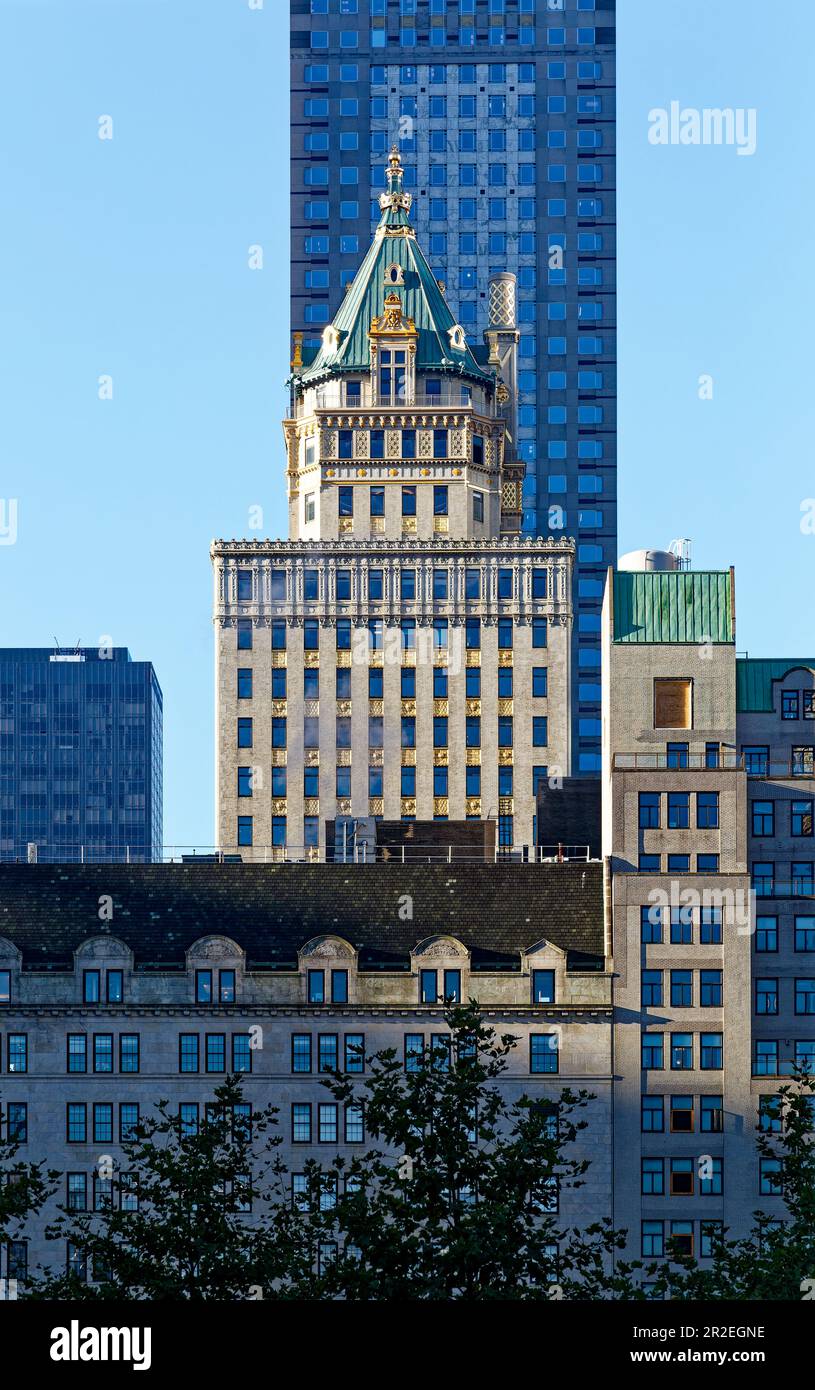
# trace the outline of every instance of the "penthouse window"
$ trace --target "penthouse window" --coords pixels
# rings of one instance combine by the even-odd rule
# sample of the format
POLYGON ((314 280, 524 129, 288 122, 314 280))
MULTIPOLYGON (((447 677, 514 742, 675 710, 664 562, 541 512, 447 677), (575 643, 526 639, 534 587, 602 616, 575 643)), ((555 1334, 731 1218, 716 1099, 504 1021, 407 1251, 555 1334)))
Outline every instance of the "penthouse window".
POLYGON ((688 679, 670 679, 656 678, 654 682, 654 728, 692 728, 692 681, 688 679))

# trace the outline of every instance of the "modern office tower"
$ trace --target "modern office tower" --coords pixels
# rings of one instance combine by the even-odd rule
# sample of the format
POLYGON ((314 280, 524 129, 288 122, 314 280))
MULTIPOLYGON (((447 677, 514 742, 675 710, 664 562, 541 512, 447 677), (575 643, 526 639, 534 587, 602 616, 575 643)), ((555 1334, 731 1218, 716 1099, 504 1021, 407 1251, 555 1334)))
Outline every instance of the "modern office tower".
POLYGON ((315 348, 295 339, 290 417, 284 422, 290 541, 213 541, 217 682, 217 841, 251 859, 318 857, 324 842, 324 824, 338 816, 431 820, 498 819, 498 844, 507 852, 535 844, 535 788, 542 776, 562 776, 569 766, 569 731, 572 540, 524 537, 520 531, 520 470, 513 451, 517 338, 513 276, 499 271, 488 280, 489 320, 483 343, 472 342, 451 311, 415 236, 398 150, 390 155, 379 226, 354 280, 315 348))
MULTIPOLYGON (((815 797, 815 661, 811 657, 795 659, 739 659, 736 664, 738 745, 746 766, 748 794, 748 848, 755 898, 754 913, 752 1005, 753 1019, 753 1090, 762 1098, 762 1125, 778 1128, 781 1116, 770 1114, 770 1098, 796 1067, 815 1069, 815 910, 813 812, 815 797)), ((766 1164, 762 1177, 762 1194, 772 1190, 778 1181, 771 1164, 766 1164)))
POLYGON ((99 1166, 99 1153, 111 1154, 115 1173, 122 1164, 121 1141, 138 1120, 151 1118, 159 1098, 192 1125, 228 1073, 240 1073, 246 1104, 279 1107, 279 1150, 296 1197, 308 1162, 350 1161, 371 1144, 360 1109, 338 1107, 322 1082, 331 1067, 353 1079, 363 1071, 363 1058, 392 1047, 409 1070, 421 1053, 447 1034, 442 997, 480 1000, 490 1026, 519 1040, 500 1085, 510 1100, 522 1096, 553 1103, 565 1087, 592 1093, 572 1155, 591 1164, 581 1184, 548 1194, 565 1227, 585 1226, 611 1215, 611 979, 604 962, 602 865, 584 864, 421 866, 200 865, 0 866, 3 924, 0 939, 0 1011, 4 1035, 3 1132, 19 1140, 19 1161, 43 1160, 62 1175, 55 1197, 21 1235, 6 1229, 0 1253, 0 1277, 24 1277, 39 1264, 74 1268, 81 1278, 94 1279, 80 1252, 43 1237, 59 1203, 92 1211, 111 1189, 99 1166), (94 929, 95 905, 102 894, 112 899, 112 916, 103 935, 94 929))
POLYGON ((50 863, 151 861, 162 857, 162 694, 151 662, 133 662, 126 647, 77 648, 73 649, 0 649, 0 861, 37 860, 50 863))
POLYGON ((530 535, 577 537, 573 684, 574 772, 598 774, 600 769, 600 612, 606 567, 616 556, 615 75, 615 0, 355 0, 291 0, 291 130, 292 329, 304 332, 304 346, 316 348, 377 222, 381 163, 393 140, 398 138, 407 187, 414 193, 414 223, 435 275, 445 282, 454 318, 473 339, 488 325, 487 279, 492 269, 511 270, 518 282, 519 384, 518 454, 524 465, 523 531, 530 535))
POLYGON ((713 1232, 724 1223, 735 1235, 744 1229, 763 1192, 755 1147, 756 1099, 751 1086, 750 987, 751 927, 747 824, 747 781, 736 741, 736 671, 733 573, 672 571, 610 573, 603 613, 604 693, 603 838, 612 876, 609 931, 615 981, 615 1225, 629 1229, 629 1255, 661 1257, 672 1238, 699 1257, 709 1254, 713 1232))

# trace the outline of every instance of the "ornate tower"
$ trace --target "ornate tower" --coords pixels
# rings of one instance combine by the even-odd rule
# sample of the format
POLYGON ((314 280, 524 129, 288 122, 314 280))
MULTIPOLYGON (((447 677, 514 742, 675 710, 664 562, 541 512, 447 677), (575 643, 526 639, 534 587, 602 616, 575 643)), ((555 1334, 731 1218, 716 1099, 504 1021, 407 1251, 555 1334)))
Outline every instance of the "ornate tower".
POLYGON ((341 815, 427 820, 498 818, 500 842, 507 850, 534 843, 534 780, 545 771, 569 771, 569 643, 573 541, 520 538, 520 466, 516 460, 516 345, 514 276, 492 276, 489 325, 484 343, 470 345, 417 243, 396 146, 388 159, 382 215, 371 245, 316 351, 295 335, 289 417, 284 423, 289 514, 289 542, 213 542, 218 663, 218 841, 250 858, 316 857, 324 840, 324 822, 341 815))

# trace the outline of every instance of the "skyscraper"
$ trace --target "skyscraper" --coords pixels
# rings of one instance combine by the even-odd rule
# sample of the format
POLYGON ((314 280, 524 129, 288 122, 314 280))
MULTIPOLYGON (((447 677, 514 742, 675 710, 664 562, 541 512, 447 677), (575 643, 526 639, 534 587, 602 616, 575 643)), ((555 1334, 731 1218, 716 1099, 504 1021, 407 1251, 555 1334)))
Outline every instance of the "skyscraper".
POLYGON ((217 840, 251 859, 317 857, 327 821, 340 817, 429 821, 497 819, 499 844, 506 853, 535 844, 535 787, 569 766, 572 541, 521 536, 521 468, 515 456, 517 355, 514 276, 501 270, 488 279, 489 323, 482 342, 471 341, 441 292, 411 222, 412 200, 396 145, 390 153, 377 230, 343 301, 315 348, 295 337, 290 416, 284 423, 290 540, 214 542, 217 691, 217 840))
POLYGON ((126 648, 0 649, 0 861, 25 860, 30 856, 49 863, 103 862, 149 862, 162 856, 162 694, 151 663, 132 661, 126 648))
POLYGON ((376 204, 382 159, 395 138, 405 167, 405 187, 414 193, 414 224, 458 321, 473 339, 487 326, 486 282, 492 269, 509 269, 518 279, 519 373, 518 454, 524 465, 523 531, 531 535, 574 536, 578 543, 575 597, 573 704, 573 767, 576 772, 600 772, 600 614, 605 568, 616 556, 615 137, 615 0, 347 0, 291 0, 292 245, 292 329, 304 332, 304 348, 315 347, 339 304, 380 213, 376 204))

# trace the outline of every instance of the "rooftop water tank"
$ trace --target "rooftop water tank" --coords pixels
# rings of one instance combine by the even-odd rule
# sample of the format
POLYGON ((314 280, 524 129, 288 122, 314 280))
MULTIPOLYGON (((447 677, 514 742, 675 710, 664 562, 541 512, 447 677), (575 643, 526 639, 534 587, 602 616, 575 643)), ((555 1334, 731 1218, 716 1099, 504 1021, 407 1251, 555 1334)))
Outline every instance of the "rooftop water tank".
POLYGON ((670 551, 662 549, 639 549, 627 553, 619 558, 618 565, 618 570, 632 571, 671 571, 680 568, 677 556, 670 551))

